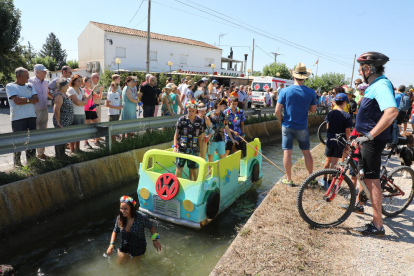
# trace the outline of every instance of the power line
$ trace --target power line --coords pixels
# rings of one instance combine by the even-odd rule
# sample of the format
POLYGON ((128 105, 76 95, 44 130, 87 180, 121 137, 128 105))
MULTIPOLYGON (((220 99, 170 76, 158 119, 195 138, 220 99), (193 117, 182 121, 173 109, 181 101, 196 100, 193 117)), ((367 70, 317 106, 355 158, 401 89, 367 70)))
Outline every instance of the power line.
MULTIPOLYGON (((225 18, 230 18, 237 22, 237 20, 221 13, 213 10, 214 13, 207 12, 206 9, 211 11, 211 9, 193 1, 187 0, 186 1, 193 3, 200 7, 204 8, 205 10, 197 7, 192 6, 179 0, 175 0, 175 1, 192 8, 213 16, 222 20, 225 21, 254 33, 288 45, 297 49, 304 51, 313 55, 318 56, 318 58, 322 57, 332 62, 351 68, 356 68, 353 65, 327 55, 317 51, 293 42, 265 31, 248 24, 245 25, 250 26, 262 32, 262 33, 256 31, 246 27, 242 26, 225 18), (227 17, 223 18, 216 14, 220 14, 227 17), (267 33, 272 36, 265 35, 263 33, 267 33)), ((396 80, 398 78, 392 77, 396 80)))
MULTIPOLYGON (((175 1, 192 8, 208 14, 219 18, 225 21, 238 26, 256 34, 263 36, 282 43, 286 44, 290 46, 317 56, 322 56, 326 59, 331 60, 329 61, 335 62, 344 66, 351 67, 353 66, 344 62, 320 53, 316 54, 318 52, 314 50, 308 48, 289 41, 285 39, 281 38, 280 39, 273 37, 264 34, 249 28, 241 26, 242 25, 233 22, 227 19, 217 16, 217 12, 216 14, 210 13, 202 9, 189 5, 178 0, 175 0, 175 1), (282 41, 279 39, 285 40, 288 42, 282 41), (309 49, 311 51, 309 51, 305 49, 309 49), (309 52, 312 51, 314 52, 309 52)), ((203 7, 207 9, 210 9, 199 4, 198 5, 198 6, 203 7)), ((237 21, 237 20, 233 18, 233 20, 237 21)))
POLYGON ((140 5, 138 9, 132 18, 128 23, 128 24, 132 22, 132 21, 135 17, 140 9, 144 1, 145 0, 142 0, 140 5))
POLYGON ((148 16, 145 17, 145 18, 132 28, 135 28, 139 25, 146 19, 147 19, 148 16))
POLYGON ((269 56, 269 57, 273 59, 273 56, 272 56, 268 53, 265 51, 260 47, 256 44, 255 47, 259 48, 259 49, 269 56))

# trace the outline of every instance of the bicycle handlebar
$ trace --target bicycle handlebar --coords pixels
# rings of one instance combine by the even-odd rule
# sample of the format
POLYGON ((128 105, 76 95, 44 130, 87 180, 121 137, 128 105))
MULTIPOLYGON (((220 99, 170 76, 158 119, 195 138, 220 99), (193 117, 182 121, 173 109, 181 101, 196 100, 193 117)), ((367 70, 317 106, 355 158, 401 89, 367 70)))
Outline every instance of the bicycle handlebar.
MULTIPOLYGON (((335 141, 346 144, 346 145, 351 146, 349 147, 353 150, 357 149, 356 148, 352 146, 352 142, 353 138, 351 141, 346 140, 343 136, 345 134, 335 134, 336 138, 332 138, 329 140, 334 141, 335 141)), ((353 137, 355 137, 354 135, 353 137)))

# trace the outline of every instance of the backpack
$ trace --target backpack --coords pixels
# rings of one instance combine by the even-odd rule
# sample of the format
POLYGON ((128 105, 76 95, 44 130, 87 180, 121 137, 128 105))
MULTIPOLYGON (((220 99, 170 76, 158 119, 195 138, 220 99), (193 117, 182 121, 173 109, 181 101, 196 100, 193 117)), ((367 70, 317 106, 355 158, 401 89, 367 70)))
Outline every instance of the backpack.
POLYGON ((399 108, 400 111, 408 111, 408 109, 409 109, 411 105, 410 106, 410 101, 409 97, 405 94, 401 97, 399 108))

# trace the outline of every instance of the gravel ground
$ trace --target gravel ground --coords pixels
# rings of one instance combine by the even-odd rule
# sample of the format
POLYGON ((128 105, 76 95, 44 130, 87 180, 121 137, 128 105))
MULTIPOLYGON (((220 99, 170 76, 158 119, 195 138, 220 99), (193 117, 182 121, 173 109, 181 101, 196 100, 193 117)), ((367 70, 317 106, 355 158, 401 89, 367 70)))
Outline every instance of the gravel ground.
MULTIPOLYGON (((274 187, 243 228, 210 275, 414 275, 414 203, 410 204, 404 212, 392 218, 383 216, 386 236, 382 238, 378 237, 362 236, 352 229, 368 223, 372 220, 372 209, 369 203, 365 205, 365 214, 358 214, 354 213, 340 226, 332 228, 307 230, 306 224, 299 216, 296 208, 292 208, 296 201, 296 188, 289 188, 288 192, 283 193, 284 188, 278 186, 274 187), (303 247, 300 252, 296 252, 294 247, 300 243, 303 247), (268 223, 269 216, 275 224, 268 223), (280 235, 281 229, 286 235, 280 235)), ((318 147, 314 149, 315 170, 320 169, 323 163, 321 158, 323 153, 318 147)), ((401 164, 397 157, 393 157, 387 167, 389 171, 401 164)), ((299 167, 299 174, 303 169, 303 162, 299 167)), ((411 176, 403 181, 412 182, 411 176)))

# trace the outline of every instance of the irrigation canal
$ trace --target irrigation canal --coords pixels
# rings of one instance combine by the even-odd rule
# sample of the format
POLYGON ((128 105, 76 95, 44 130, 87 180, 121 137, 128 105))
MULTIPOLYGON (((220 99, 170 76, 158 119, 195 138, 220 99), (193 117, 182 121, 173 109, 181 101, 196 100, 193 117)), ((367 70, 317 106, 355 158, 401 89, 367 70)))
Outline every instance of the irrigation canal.
MULTIPOLYGON (((282 177, 282 173, 264 160, 262 170, 264 177, 244 195, 211 223, 201 230, 196 230, 160 221, 154 221, 156 229, 161 235, 160 242, 162 246, 162 252, 157 252, 150 242, 145 255, 140 259, 121 267, 116 264, 116 256, 108 257, 104 254, 108 248, 110 236, 113 229, 119 206, 118 200, 121 195, 128 194, 137 199, 136 182, 130 184, 122 189, 80 204, 68 210, 62 211, 46 221, 39 222, 37 226, 31 227, 19 232, 12 240, 20 240, 19 244, 9 250, 3 247, 0 251, 0 263, 13 265, 17 270, 19 275, 36 275, 41 276, 60 275, 159 275, 208 275, 225 252, 237 233, 237 228, 248 220, 254 209, 258 206, 277 180, 282 177)), ((279 166, 283 167, 283 154, 280 141, 269 144, 263 144, 262 152, 279 166)), ((291 160, 296 160, 303 156, 296 143, 291 160)), ((311 148, 315 147, 319 142, 315 132, 311 136, 311 148)), ((120 241, 118 236, 117 247, 120 241)))

